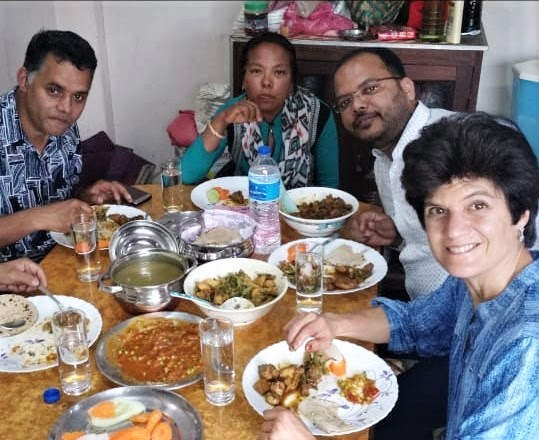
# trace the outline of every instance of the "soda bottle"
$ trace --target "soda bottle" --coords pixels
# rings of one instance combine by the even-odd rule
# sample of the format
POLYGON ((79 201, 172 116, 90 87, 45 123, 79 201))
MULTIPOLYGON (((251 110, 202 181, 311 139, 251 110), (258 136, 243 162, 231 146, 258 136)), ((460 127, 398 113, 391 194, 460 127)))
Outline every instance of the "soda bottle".
POLYGON ((255 253, 261 255, 267 255, 280 246, 281 241, 279 215, 280 178, 281 179, 279 168, 276 163, 270 156, 270 148, 267 146, 261 146, 258 152, 258 156, 250 168, 248 173, 249 187, 249 208, 251 216, 256 225, 254 240, 255 253))

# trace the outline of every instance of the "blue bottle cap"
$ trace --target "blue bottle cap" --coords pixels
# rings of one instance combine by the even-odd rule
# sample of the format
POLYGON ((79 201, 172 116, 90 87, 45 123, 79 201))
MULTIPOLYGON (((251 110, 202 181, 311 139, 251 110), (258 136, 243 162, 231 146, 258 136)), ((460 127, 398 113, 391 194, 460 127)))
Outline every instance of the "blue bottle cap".
POLYGON ((43 399, 45 403, 50 404, 56 403, 60 398, 60 390, 57 388, 53 387, 45 390, 43 394, 43 399))
POLYGON ((270 154, 270 147, 265 145, 261 145, 258 150, 258 154, 262 156, 265 156, 270 154))

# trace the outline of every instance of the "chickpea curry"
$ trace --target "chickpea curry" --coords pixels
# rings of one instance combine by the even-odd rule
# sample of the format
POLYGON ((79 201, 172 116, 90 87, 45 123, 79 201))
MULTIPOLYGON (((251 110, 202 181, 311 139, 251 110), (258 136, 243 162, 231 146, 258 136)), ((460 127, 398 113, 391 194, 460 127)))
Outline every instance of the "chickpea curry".
POLYGON ((190 323, 175 319, 142 317, 137 319, 109 339, 106 346, 106 355, 110 363, 119 369, 126 379, 142 383, 173 383, 193 377, 201 371, 201 359, 198 327, 196 323, 190 323))

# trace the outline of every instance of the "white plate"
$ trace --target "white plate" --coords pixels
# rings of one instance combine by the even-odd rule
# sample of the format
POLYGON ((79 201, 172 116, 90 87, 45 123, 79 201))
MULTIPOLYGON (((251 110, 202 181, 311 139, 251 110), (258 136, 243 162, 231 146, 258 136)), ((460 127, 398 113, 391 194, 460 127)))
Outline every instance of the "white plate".
MULTIPOLYGON (((102 205, 108 207, 107 214, 121 214, 125 215, 130 218, 142 215, 145 220, 151 220, 151 217, 145 212, 137 208, 131 206, 125 205, 117 205, 111 204, 113 205, 102 205)), ((69 248, 73 248, 73 245, 71 236, 58 232, 54 231, 50 231, 50 235, 57 243, 61 245, 69 248)))
POLYGON ((237 191, 242 191, 244 198, 248 198, 249 193, 248 186, 248 180, 247 176, 233 176, 231 177, 225 177, 208 180, 200 184, 193 189, 191 193, 191 201, 198 207, 205 210, 213 208, 220 203, 214 204, 209 203, 206 194, 211 188, 217 187, 221 187, 229 190, 231 193, 237 191))
MULTIPOLYGON (((38 308, 39 317, 35 324, 24 332, 13 336, 0 339, 0 372, 29 372, 42 370, 58 366, 57 360, 46 362, 43 357, 46 353, 56 353, 53 334, 43 330, 42 327, 46 320, 50 320, 54 312, 58 310, 57 306, 48 296, 36 296, 27 298, 38 308), (25 344, 25 352, 32 352, 37 355, 33 357, 43 361, 34 360, 25 362, 24 356, 12 352, 13 346, 25 344)), ((90 347, 97 339, 102 327, 102 319, 98 310, 91 304, 81 299, 69 296, 55 295, 58 300, 67 306, 82 310, 89 321, 88 330, 88 339, 90 347)))
MULTIPOLYGON (((311 421, 303 417, 301 417, 313 435, 341 435, 362 430, 382 420, 392 409, 398 397, 398 384, 395 376, 390 367, 374 353, 358 345, 346 341, 334 340, 335 345, 339 348, 346 360, 347 366, 346 377, 365 371, 368 377, 376 381, 376 386, 380 391, 379 395, 370 405, 353 404, 340 395, 335 376, 327 375, 322 378, 317 390, 311 389, 311 395, 316 395, 318 399, 329 401, 339 405, 338 416, 347 423, 353 425, 351 429, 329 434, 315 426, 311 421)), ((270 363, 276 366, 284 364, 303 364, 304 346, 293 352, 289 351, 287 341, 281 341, 262 350, 251 359, 244 370, 242 381, 243 390, 249 404, 261 415, 267 409, 271 408, 262 395, 255 391, 253 385, 258 379, 258 365, 270 363)))
MULTIPOLYGON (((364 258, 369 262, 374 263, 373 272, 371 276, 357 287, 353 289, 343 290, 325 291, 324 294, 329 295, 348 293, 368 288, 376 284, 384 278, 388 269, 386 261, 380 253, 368 246, 351 240, 341 239, 336 239, 324 246, 324 251, 325 255, 329 254, 332 250, 342 245, 349 245, 352 249, 354 253, 359 253, 365 251, 364 258)), ((289 242, 281 246, 271 253, 268 259, 268 263, 277 266, 280 261, 287 260, 288 252, 288 248, 296 244, 305 242, 310 243, 312 248, 315 243, 319 243, 327 239, 323 237, 321 238, 307 238, 289 242)), ((289 287, 296 289, 295 285, 289 281, 289 287)))

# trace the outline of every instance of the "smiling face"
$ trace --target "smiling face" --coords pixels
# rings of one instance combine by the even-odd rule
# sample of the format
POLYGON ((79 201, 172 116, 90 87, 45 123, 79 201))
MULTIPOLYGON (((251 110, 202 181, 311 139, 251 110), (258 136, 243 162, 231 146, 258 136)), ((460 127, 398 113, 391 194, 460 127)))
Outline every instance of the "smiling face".
POLYGON ((89 69, 80 70, 68 61, 58 62, 54 56, 50 54, 45 58, 39 71, 30 73, 23 67, 19 69, 17 77, 18 81, 17 104, 24 131, 28 138, 35 144, 38 149, 43 146, 49 136, 57 136, 63 134, 70 126, 76 122, 85 107, 92 80, 92 75, 89 69))
POLYGON ((527 224, 529 216, 528 210, 516 224, 512 224, 511 216, 504 193, 493 185, 492 181, 483 178, 456 179, 447 184, 440 186, 425 203, 425 225, 433 255, 450 274, 474 283, 488 283, 492 280, 503 278, 506 274, 510 277, 513 273, 523 245, 519 240, 519 229, 527 224))
POLYGON ((290 57, 286 50, 277 44, 269 43, 262 43, 251 50, 248 57, 243 80, 243 86, 246 92, 248 99, 254 102, 260 109, 265 120, 269 122, 273 121, 274 117, 281 109, 287 97, 293 89, 292 72, 290 64, 290 57))
POLYGON ((364 53, 350 59, 338 69, 334 77, 335 97, 337 103, 345 97, 355 95, 352 99, 352 104, 340 114, 343 125, 350 133, 373 148, 379 148, 389 155, 394 147, 415 107, 415 92, 413 83, 409 78, 376 80, 383 78, 395 77, 376 54, 364 53))

